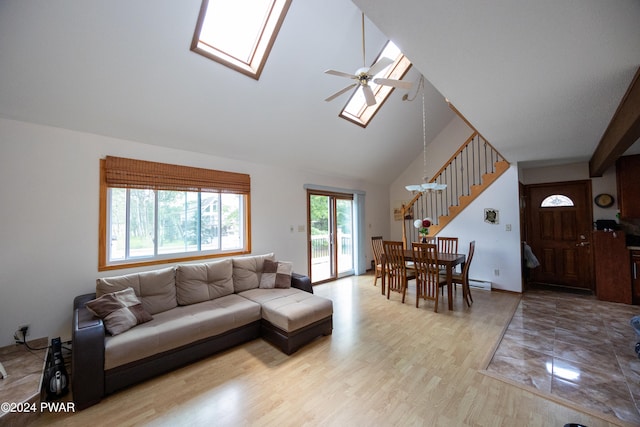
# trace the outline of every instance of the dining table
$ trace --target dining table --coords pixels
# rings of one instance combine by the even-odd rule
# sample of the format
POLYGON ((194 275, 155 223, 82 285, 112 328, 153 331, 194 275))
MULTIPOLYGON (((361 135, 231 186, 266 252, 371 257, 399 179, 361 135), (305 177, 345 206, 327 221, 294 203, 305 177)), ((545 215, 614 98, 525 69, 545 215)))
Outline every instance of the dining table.
MULTIPOLYGON (((448 300, 448 309, 453 311, 453 304, 452 281, 453 271, 457 265, 463 265, 466 261, 466 254, 439 253, 437 254, 438 266, 446 269, 447 292, 448 300)), ((383 296, 385 295, 386 285, 386 261, 385 256, 383 253, 381 262, 382 270, 381 274, 382 283, 381 287, 383 296)), ((405 249, 403 252, 403 256, 406 262, 413 262, 413 249, 405 249)))

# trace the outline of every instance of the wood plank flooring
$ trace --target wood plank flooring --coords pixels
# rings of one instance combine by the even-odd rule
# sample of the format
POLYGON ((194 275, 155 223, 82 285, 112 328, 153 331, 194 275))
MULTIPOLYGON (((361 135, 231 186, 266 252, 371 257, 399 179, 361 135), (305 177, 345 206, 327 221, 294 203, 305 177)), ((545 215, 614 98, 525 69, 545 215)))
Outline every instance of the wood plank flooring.
POLYGON ((420 308, 415 308, 415 287, 410 285, 406 302, 402 305, 400 294, 392 294, 390 301, 380 295, 380 287, 373 287, 373 275, 346 278, 314 287, 315 293, 332 299, 334 303, 334 335, 320 338, 288 357, 261 339, 253 341, 109 396, 97 405, 75 414, 42 414, 33 425, 96 426, 104 425, 135 426, 403 426, 562 426, 566 423, 580 423, 590 427, 624 425, 562 404, 482 373, 492 356, 520 300, 520 295, 500 292, 472 291, 475 302, 470 309, 463 304, 461 292, 457 292, 453 311, 447 311, 446 295, 440 302, 439 313, 434 313, 432 303, 421 302, 420 308))
MULTIPOLYGON (((0 403, 6 402, 13 403, 39 403, 41 395, 40 391, 45 361, 47 354, 46 347, 48 343, 48 338, 40 338, 33 340, 28 340, 30 347, 35 349, 46 348, 41 350, 31 350, 23 345, 13 345, 0 348, 0 360, 3 364, 7 372, 7 377, 0 379, 0 403)), ((23 424, 31 418, 35 418, 35 414, 13 413, 6 410, 8 408, 0 408, 0 426, 14 424, 14 420, 23 424)))

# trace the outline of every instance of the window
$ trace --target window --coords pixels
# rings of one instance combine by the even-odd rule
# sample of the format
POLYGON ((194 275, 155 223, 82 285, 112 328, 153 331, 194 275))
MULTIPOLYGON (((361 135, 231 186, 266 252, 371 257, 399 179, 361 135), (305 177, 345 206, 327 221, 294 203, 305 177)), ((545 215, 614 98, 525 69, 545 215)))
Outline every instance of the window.
POLYGON ((541 203, 541 207, 574 207, 574 202, 570 198, 564 195, 560 195, 556 194, 557 195, 552 195, 545 198, 541 203))
MULTIPOLYGON (((362 90, 356 90, 342 111, 339 116, 365 128, 394 89, 393 87, 375 84, 372 78, 369 84, 376 97, 376 104, 371 106, 367 106, 362 90)), ((401 80, 408 71, 412 64, 400 51, 399 49, 393 42, 389 41, 385 46, 380 54, 373 63, 374 65, 381 57, 387 57, 395 61, 392 64, 378 73, 374 78, 387 78, 401 80)))
POLYGON ((195 168, 107 156, 101 163, 100 230, 99 270, 172 262, 178 260, 199 259, 250 253, 249 216, 250 176, 244 174, 195 168))
POLYGON ((251 77, 258 79, 292 0, 203 0, 191 46, 191 50, 251 77))

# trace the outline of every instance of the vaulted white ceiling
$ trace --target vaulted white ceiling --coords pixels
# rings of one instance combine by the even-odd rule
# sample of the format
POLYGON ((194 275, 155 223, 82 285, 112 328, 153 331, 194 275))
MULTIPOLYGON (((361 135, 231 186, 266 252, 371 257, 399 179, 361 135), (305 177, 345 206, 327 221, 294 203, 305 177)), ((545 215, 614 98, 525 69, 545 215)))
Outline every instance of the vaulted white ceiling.
POLYGON ((522 162, 588 160, 599 142, 640 64, 640 0, 546 0, 524 1, 502 0, 475 1, 469 0, 397 0, 393 2, 382 0, 354 0, 382 31, 396 43, 439 91, 445 95, 508 160, 522 162))
POLYGON ((454 117, 444 102, 445 95, 511 162, 553 159, 589 159, 640 62, 640 1, 567 0, 509 1, 343 0, 293 1, 259 82, 191 52, 189 48, 201 0, 90 0, 39 1, 35 0, 0 0, 0 116, 229 158, 283 166, 389 184, 422 151, 421 102, 402 102, 403 91, 395 91, 366 130, 337 117, 349 95, 327 103, 322 100, 349 82, 323 73, 328 68, 354 72, 361 64, 360 9, 367 15, 367 61, 373 60, 389 36, 416 65, 404 79, 417 80, 421 71, 433 85, 427 87, 427 131, 429 141, 454 117))

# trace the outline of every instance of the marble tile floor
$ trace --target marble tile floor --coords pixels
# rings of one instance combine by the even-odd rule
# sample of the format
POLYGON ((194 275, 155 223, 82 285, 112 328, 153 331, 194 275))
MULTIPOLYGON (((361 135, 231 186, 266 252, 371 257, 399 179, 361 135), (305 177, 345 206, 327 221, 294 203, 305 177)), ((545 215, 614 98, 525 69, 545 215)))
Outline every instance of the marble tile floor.
POLYGON ((597 413, 616 418, 632 425, 640 425, 640 360, 633 349, 640 339, 630 323, 632 317, 640 314, 640 306, 636 306, 599 301, 594 296, 540 289, 525 292, 501 341, 486 370, 490 374, 533 389, 561 401, 566 401, 597 413))

